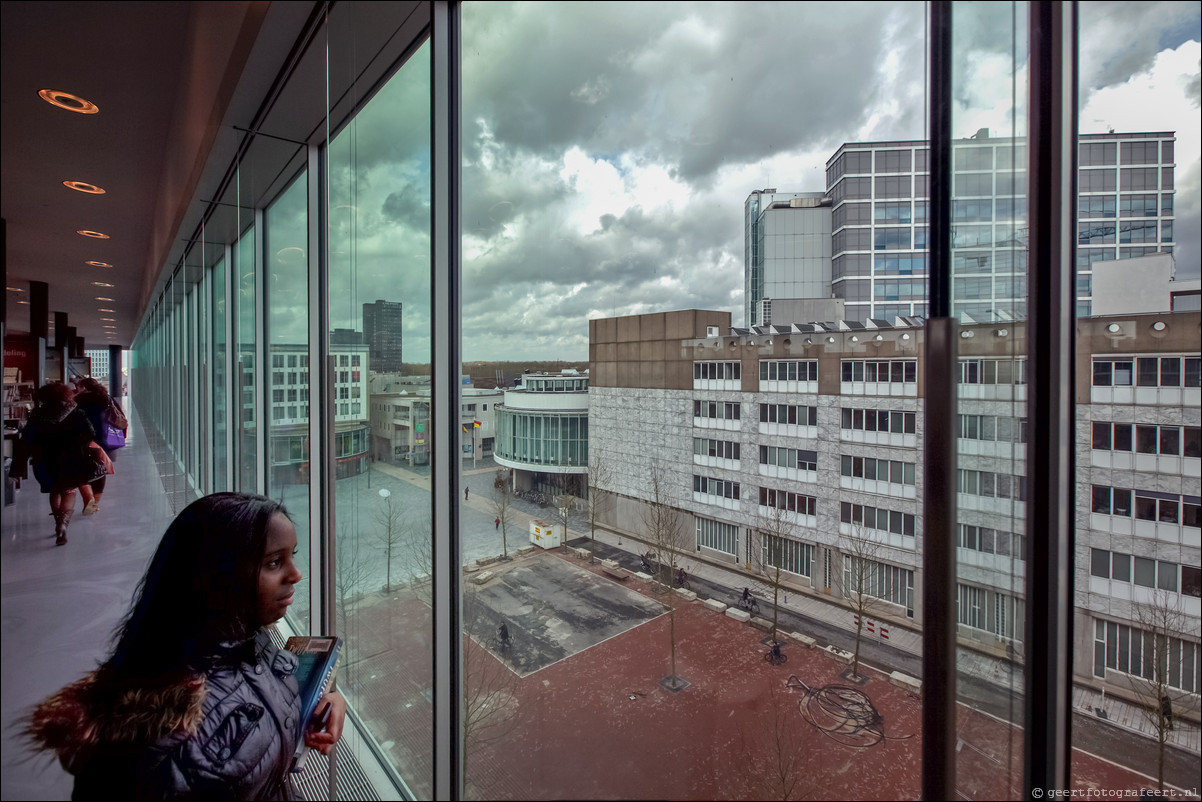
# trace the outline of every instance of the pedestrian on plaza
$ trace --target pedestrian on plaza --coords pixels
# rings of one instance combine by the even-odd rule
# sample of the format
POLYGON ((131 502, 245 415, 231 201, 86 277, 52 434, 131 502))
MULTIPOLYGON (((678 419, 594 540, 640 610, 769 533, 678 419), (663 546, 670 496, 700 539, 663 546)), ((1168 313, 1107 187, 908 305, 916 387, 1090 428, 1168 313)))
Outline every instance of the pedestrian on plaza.
POLYGON ((77 487, 112 473, 112 464, 107 454, 94 440, 95 433, 85 414, 76 405, 72 388, 63 382, 50 382, 34 392, 34 406, 15 446, 10 476, 14 478, 26 478, 27 462, 32 461, 34 474, 42 493, 48 494, 51 513, 55 521, 55 545, 67 544, 67 529, 73 513, 77 487))
POLYGON ((168 528, 136 592, 135 603, 119 628, 113 653, 98 669, 43 700, 26 720, 23 734, 41 749, 55 752, 63 766, 75 776, 73 800, 150 799, 290 800, 298 798, 290 780, 293 757, 302 736, 306 746, 329 755, 342 733, 347 703, 338 692, 324 694, 316 709, 326 722, 322 731, 302 720, 296 656, 275 645, 267 628, 285 615, 302 575, 293 558, 297 550, 296 530, 283 507, 269 497, 240 493, 219 493, 203 497, 186 507, 168 528))
POLYGON ((465 487, 464 491, 464 495, 465 501, 467 501, 469 497, 469 492, 470 488, 465 487))
POLYGON ((499 527, 501 522, 499 516, 494 519, 494 524, 495 530, 499 530, 499 527))
MULTIPOLYGON (((124 446, 129 421, 102 383, 90 377, 84 377, 76 381, 79 390, 74 400, 87 417, 93 428, 96 441, 105 452, 111 461, 116 450, 124 446)), ((87 516, 97 513, 100 499, 106 487, 107 474, 89 484, 84 484, 79 487, 81 498, 84 502, 83 515, 87 516)))

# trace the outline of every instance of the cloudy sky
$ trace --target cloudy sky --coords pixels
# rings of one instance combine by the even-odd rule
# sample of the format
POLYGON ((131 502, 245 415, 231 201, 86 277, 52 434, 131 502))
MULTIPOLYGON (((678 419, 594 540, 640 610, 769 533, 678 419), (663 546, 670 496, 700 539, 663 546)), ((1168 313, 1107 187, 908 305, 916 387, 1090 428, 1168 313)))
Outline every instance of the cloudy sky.
MULTIPOLYGON (((588 319, 692 307, 728 310, 743 323, 743 202, 752 190, 822 191, 826 161, 843 142, 925 138, 925 6, 921 3, 505 3, 466 3, 463 15, 464 360, 587 359, 588 319)), ((347 212, 348 239, 333 236, 335 325, 356 327, 359 303, 384 298, 405 303, 405 361, 428 359, 427 261, 428 198, 419 186, 428 121, 424 94, 425 58, 413 58, 333 149, 334 205, 347 212), (338 250, 352 251, 357 270, 338 278, 338 250), (339 153, 354 167, 339 190, 339 153)), ((1176 131, 1177 274, 1197 276, 1200 256, 1200 23, 1198 2, 1082 2, 1081 7, 1081 131, 1176 131)), ((1005 3, 957 4, 957 136, 988 126, 996 137, 1023 128, 1026 73, 1010 32, 1011 6, 1005 3)))

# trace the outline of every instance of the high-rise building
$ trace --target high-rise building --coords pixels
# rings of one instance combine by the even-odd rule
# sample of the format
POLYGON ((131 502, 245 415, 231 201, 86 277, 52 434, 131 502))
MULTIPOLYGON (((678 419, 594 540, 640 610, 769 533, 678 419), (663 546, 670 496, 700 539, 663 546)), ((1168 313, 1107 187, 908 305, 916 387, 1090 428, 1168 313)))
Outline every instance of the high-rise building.
MULTIPOLYGON (((769 243, 764 232, 784 228, 770 219, 787 214, 777 200, 807 196, 803 193, 753 192, 746 202, 745 319, 749 325, 762 325, 762 299, 788 299, 787 287, 806 286, 805 295, 791 297, 844 299, 846 319, 856 321, 926 314, 927 278, 928 147, 924 140, 843 144, 827 162, 827 189, 831 217, 830 284, 813 290, 806 281, 815 273, 813 266, 780 258, 770 263, 768 254, 795 252, 805 241, 769 243), (774 286, 770 291, 765 280, 769 274, 774 286)), ((1025 318, 1027 260, 1026 145, 1009 137, 992 137, 984 128, 972 137, 953 143, 953 308, 961 320, 1000 321, 1025 318)), ((1173 251, 1174 189, 1174 134, 1170 132, 1086 134, 1079 136, 1077 288, 1079 316, 1092 314, 1092 264, 1173 251)))
POLYGON ((777 298, 829 298, 831 214, 830 204, 824 193, 780 192, 770 188, 753 192, 745 201, 745 319, 750 326, 771 322, 764 317, 764 302, 777 298))
POLYGON ((369 347, 369 358, 372 369, 378 372, 401 372, 403 359, 402 352, 403 321, 402 319, 402 303, 382 300, 378 300, 373 303, 363 303, 363 340, 369 347))

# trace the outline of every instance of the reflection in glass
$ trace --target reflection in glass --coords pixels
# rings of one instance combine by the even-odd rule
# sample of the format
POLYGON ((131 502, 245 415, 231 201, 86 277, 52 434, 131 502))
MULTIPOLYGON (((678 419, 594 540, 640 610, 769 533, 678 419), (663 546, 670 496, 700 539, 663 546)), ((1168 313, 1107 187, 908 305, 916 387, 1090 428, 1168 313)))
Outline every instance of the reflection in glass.
MULTIPOLYGON (((266 209, 264 239, 266 256, 267 369, 259 375, 267 395, 268 436, 266 459, 267 494, 285 504, 295 525, 299 543, 306 543, 310 532, 309 493, 310 471, 308 449, 309 415, 320 410, 310 406, 308 371, 308 319, 309 315, 307 237, 307 174, 302 174, 266 209)), ((311 575, 308 549, 300 549, 295 560, 306 579, 296 586, 295 604, 289 611, 289 621, 297 635, 308 633, 311 575)))
MULTIPOLYGON (((956 5, 953 50, 955 106, 953 110, 953 206, 962 216, 953 220, 952 257, 956 267, 952 298, 953 313, 963 324, 958 346, 961 369, 957 412, 970 423, 998 417, 1012 424, 1027 419, 1025 342, 1027 249, 1026 206, 1026 41, 1026 3, 966 3, 956 5), (996 226, 963 225, 970 212, 978 219, 993 220, 996 226)), ((956 785, 961 794, 1002 799, 1020 797, 1022 785, 1023 642, 1025 562, 1020 549, 998 547, 1025 538, 1025 444, 1018 438, 980 440, 980 429, 958 438, 959 486, 957 520, 961 539, 957 554, 957 679, 959 696, 969 703, 959 707, 956 733, 964 746, 956 751, 956 785)))
MULTIPOLYGON (((419 798, 430 798, 433 787, 430 575, 433 537, 429 485, 428 439, 434 434, 430 422, 430 231, 429 52, 424 44, 330 142, 329 150, 329 320, 328 385, 332 390, 335 487, 336 590, 334 600, 337 630, 347 643, 339 683, 387 761, 419 798)), ((351 54, 334 52, 335 63, 351 54)))
POLYGON ((236 288, 235 304, 236 328, 234 382, 234 396, 236 408, 238 467, 236 482, 238 489, 244 492, 260 492, 258 485, 258 460, 256 447, 258 418, 256 407, 256 384, 261 374, 256 365, 259 332, 256 325, 256 233, 253 224, 241 234, 236 247, 234 284, 236 288))

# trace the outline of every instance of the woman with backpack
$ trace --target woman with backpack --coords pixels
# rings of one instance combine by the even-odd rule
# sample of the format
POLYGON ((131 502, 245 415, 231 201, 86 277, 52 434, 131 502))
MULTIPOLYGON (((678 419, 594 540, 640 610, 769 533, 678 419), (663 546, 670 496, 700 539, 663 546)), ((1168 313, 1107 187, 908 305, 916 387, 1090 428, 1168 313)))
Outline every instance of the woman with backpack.
MULTIPOLYGON (((96 436, 95 441, 111 459, 115 450, 123 447, 129 421, 102 383, 88 376, 77 382, 79 389, 75 401, 91 423, 96 436)), ((98 510, 98 505, 106 484, 107 476, 103 476, 89 484, 81 485, 78 490, 84 503, 83 516, 94 515, 98 510)))

